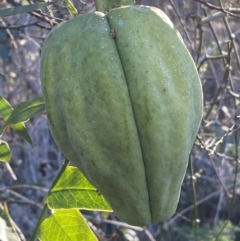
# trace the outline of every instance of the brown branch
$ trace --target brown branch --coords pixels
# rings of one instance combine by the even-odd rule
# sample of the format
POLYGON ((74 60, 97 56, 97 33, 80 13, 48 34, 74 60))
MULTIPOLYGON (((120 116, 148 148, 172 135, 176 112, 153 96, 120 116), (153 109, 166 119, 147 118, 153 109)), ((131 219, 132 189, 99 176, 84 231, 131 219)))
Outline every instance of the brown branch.
POLYGON ((24 25, 15 26, 11 26, 5 25, 7 26, 0 26, 0 29, 18 29, 28 27, 33 26, 39 23, 37 22, 33 22, 35 23, 32 23, 24 25))
POLYGON ((240 16, 231 12, 231 11, 223 9, 225 8, 219 7, 217 6, 209 3, 205 1, 199 0, 192 0, 198 2, 204 5, 213 10, 217 10, 226 14, 237 19, 240 19, 240 16))

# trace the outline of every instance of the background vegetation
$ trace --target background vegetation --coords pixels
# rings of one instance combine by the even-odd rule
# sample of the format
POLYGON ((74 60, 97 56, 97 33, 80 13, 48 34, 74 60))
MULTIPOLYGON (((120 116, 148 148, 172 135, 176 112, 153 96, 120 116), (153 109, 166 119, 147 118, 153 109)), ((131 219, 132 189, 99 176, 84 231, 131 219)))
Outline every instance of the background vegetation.
MULTIPOLYGON (((240 5, 239 0, 222 1, 218 0, 199 1, 187 0, 140 0, 136 3, 158 7, 167 13, 181 34, 197 65, 202 83, 204 95, 204 112, 203 119, 184 181, 179 204, 176 214, 169 220, 162 224, 152 224, 145 228, 134 228, 119 222, 113 214, 109 215, 93 212, 84 212, 90 226, 100 240, 164 240, 168 241, 215 240, 223 241, 228 240, 240 241, 240 196, 239 161, 240 73, 240 5)), ((27 122, 26 126, 33 141, 34 147, 27 143, 13 130, 8 128, 2 139, 9 143, 12 152, 11 163, 0 163, 0 210, 8 210, 17 228, 22 240, 29 240, 43 207, 43 199, 64 162, 64 158, 54 143, 48 128, 47 118, 44 113, 27 122)), ((8 100, 13 106, 21 102, 32 99, 41 92, 39 73, 39 62, 41 45, 47 34, 55 25, 72 17, 62 2, 58 2, 46 8, 28 13, 0 18, 0 95, 8 100)), ((74 5, 81 15, 94 10, 94 5, 92 1, 83 1, 74 0, 74 5)), ((0 0, 0 9, 23 5, 37 2, 33 0, 0 0)))

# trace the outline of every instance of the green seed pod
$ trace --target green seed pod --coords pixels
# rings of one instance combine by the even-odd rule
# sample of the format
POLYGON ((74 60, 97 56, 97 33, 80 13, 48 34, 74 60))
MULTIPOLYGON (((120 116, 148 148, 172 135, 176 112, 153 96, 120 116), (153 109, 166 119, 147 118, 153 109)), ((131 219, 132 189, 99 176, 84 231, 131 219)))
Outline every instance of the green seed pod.
POLYGON ((193 61, 179 34, 174 28, 172 23, 164 13, 156 8, 144 6, 127 6, 111 10, 107 15, 100 12, 96 12, 76 17, 64 23, 53 29, 47 38, 42 48, 41 65, 41 75, 44 98, 51 131, 55 141, 67 158, 82 171, 86 177, 103 195, 112 207, 117 216, 124 221, 133 225, 145 225, 153 221, 161 222, 171 217, 174 213, 178 203, 181 186, 186 170, 188 160, 199 126, 202 114, 202 91, 197 71, 193 61))

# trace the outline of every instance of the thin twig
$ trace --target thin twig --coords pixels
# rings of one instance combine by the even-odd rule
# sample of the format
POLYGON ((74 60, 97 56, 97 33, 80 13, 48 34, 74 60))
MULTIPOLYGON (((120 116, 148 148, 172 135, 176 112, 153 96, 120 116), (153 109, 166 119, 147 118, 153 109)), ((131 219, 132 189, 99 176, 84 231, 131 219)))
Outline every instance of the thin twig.
POLYGON ((213 10, 217 10, 221 12, 225 13, 225 14, 235 18, 240 19, 240 16, 233 13, 228 10, 225 9, 221 7, 219 7, 215 5, 211 4, 208 2, 200 0, 193 0, 200 3, 204 5, 213 10))
POLYGON ((17 179, 17 178, 10 165, 7 161, 5 164, 7 169, 9 172, 13 180, 16 181, 17 179))
POLYGON ((24 184, 18 184, 20 185, 7 186, 9 187, 0 188, 0 192, 3 192, 8 189, 19 189, 26 188, 40 190, 44 192, 48 192, 48 189, 42 187, 30 185, 24 184))
POLYGON ((191 48, 192 53, 194 52, 193 49, 192 43, 188 33, 186 29, 185 24, 184 24, 180 15, 173 2, 171 1, 173 0, 168 0, 172 6, 178 18, 182 28, 186 36, 191 48))
POLYGON ((9 25, 5 26, 0 26, 0 29, 19 29, 27 27, 34 26, 39 23, 37 22, 33 22, 35 23, 26 24, 26 25, 12 26, 7 26, 9 25))
POLYGON ((28 203, 37 207, 41 209, 43 209, 43 205, 35 202, 29 199, 18 193, 8 189, 8 190, 5 191, 23 200, 28 203))
POLYGON ((196 188, 195 184, 196 178, 194 174, 194 170, 192 158, 190 156, 189 161, 191 176, 191 181, 193 197, 194 213, 195 218, 194 216, 193 226, 194 226, 195 241, 198 241, 198 222, 199 224, 198 215, 197 207, 196 194, 196 188))
MULTIPOLYGON (((193 209, 194 207, 194 205, 192 205, 178 213, 176 213, 174 217, 169 220, 170 221, 165 222, 163 228, 169 227, 168 226, 173 224, 177 219, 187 212, 193 209)), ((217 191, 207 196, 196 202, 196 205, 199 205, 209 200, 210 199, 211 199, 220 193, 220 190, 217 191)), ((233 186, 233 184, 229 185, 228 184, 227 188, 232 188, 233 186)))

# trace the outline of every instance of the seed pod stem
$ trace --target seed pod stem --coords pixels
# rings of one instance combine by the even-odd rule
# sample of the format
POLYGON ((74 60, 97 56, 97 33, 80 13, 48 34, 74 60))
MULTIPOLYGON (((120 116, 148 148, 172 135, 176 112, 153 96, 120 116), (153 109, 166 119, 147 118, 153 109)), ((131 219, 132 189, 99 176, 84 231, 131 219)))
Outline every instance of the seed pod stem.
POLYGON ((105 13, 105 10, 103 0, 94 0, 94 1, 96 8, 97 11, 105 13))

